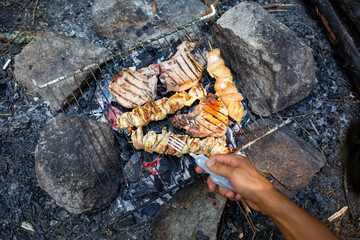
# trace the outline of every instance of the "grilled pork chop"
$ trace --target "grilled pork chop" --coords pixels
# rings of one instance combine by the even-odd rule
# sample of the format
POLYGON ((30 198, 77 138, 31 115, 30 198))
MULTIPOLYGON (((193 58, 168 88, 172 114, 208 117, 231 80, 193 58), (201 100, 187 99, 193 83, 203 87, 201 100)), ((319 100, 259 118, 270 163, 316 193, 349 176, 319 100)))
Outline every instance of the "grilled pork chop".
POLYGON ((198 58, 190 52, 194 50, 196 43, 185 41, 177 47, 178 50, 174 56, 170 59, 159 64, 160 70, 160 80, 165 86, 168 91, 174 91, 178 92, 181 91, 186 90, 196 85, 201 78, 203 69, 205 64, 201 62, 198 58))
POLYGON ((155 99, 156 95, 157 79, 157 75, 159 74, 159 70, 158 65, 154 64, 147 67, 143 68, 136 71, 129 69, 122 69, 119 74, 114 77, 110 83, 109 86, 110 93, 114 96, 117 102, 124 107, 129 108, 133 108, 144 104, 155 99))
POLYGON ((171 120, 174 127, 178 128, 182 128, 186 130, 186 133, 193 137, 221 137, 226 133, 228 125, 228 112, 226 107, 221 100, 216 98, 214 94, 210 93, 205 97, 204 97, 196 107, 192 113, 186 114, 182 114, 174 116, 171 120))

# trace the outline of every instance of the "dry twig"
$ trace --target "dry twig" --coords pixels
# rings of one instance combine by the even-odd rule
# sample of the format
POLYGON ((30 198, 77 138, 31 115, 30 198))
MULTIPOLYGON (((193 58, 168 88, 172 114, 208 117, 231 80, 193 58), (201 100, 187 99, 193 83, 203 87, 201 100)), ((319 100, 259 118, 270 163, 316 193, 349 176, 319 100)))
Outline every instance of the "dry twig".
POLYGON ((287 7, 294 6, 293 4, 289 4, 275 3, 270 3, 272 4, 267 4, 262 6, 262 8, 266 9, 270 8, 281 7, 287 7))
POLYGON ((340 210, 330 216, 330 218, 329 216, 327 220, 331 223, 332 222, 336 219, 343 215, 348 209, 348 206, 344 206, 344 207, 340 209, 340 210))

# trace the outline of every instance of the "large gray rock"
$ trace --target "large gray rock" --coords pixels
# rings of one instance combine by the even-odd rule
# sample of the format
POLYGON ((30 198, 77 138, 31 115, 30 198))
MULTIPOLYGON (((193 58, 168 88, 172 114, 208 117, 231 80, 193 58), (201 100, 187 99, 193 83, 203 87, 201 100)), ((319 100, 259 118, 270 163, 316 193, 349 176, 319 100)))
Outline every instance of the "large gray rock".
POLYGON ((155 1, 149 0, 125 0, 121 1, 115 0, 96 0, 92 8, 92 12, 93 26, 95 31, 100 38, 105 38, 115 40, 121 40, 124 48, 128 48, 157 36, 161 33, 168 32, 178 26, 182 25, 200 17, 206 11, 207 7, 199 0, 182 0, 184 1, 168 0, 155 1))
POLYGON ((311 91, 315 83, 315 76, 314 61, 311 48, 305 44, 287 27, 276 19, 255 2, 242 2, 235 7, 227 11, 217 22, 214 28, 214 34, 226 63, 233 71, 235 76, 235 80, 240 86, 241 91, 249 100, 251 108, 257 115, 268 116, 286 108, 305 98, 311 91))
MULTIPOLYGON (((308 184, 312 178, 323 166, 326 160, 322 154, 308 143, 294 134, 287 128, 283 127, 262 138, 245 150, 247 156, 250 162, 264 175, 270 178, 277 189, 289 197, 294 196, 297 192, 308 184)), ((258 124, 253 124, 251 128, 247 128, 243 129, 246 136, 242 136, 236 146, 241 146, 248 142, 252 141, 259 137, 264 135, 269 129, 275 126, 275 122, 267 118, 265 121, 258 121, 258 124)))
POLYGON ((107 206, 116 195, 120 182, 120 165, 119 154, 112 129, 108 125, 84 118, 80 116, 70 116, 60 115, 49 120, 46 124, 41 134, 35 153, 35 168, 37 177, 40 185, 56 202, 60 206, 72 213, 79 214, 85 212, 94 212, 107 206))
POLYGON ((218 227, 225 205, 226 199, 222 197, 217 193, 210 192, 206 183, 207 182, 201 180, 196 182, 193 184, 184 188, 177 193, 166 206, 162 207, 154 217, 152 223, 152 227, 155 239, 167 240, 168 239, 178 240, 189 239, 199 239, 195 236, 198 234, 203 236, 207 236, 209 240, 215 240, 218 227))
POLYGON ((51 85, 51 87, 39 88, 33 83, 32 79, 36 80, 37 84, 41 85, 48 83, 53 80, 68 75, 93 63, 103 60, 112 53, 103 47, 95 45, 84 39, 69 38, 62 35, 51 33, 45 33, 32 40, 15 58, 15 74, 16 80, 26 87, 30 91, 38 92, 46 101, 50 102, 50 106, 53 110, 57 111, 66 105, 66 99, 71 102, 79 93, 79 87, 83 84, 86 77, 92 77, 87 70, 84 74, 80 73, 73 77, 69 77, 55 84, 51 85))

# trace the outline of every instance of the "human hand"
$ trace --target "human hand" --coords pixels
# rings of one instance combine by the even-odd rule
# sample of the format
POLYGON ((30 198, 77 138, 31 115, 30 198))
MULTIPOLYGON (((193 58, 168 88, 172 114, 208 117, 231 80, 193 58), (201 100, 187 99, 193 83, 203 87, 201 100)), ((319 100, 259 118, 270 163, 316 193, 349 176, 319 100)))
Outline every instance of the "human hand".
MULTIPOLYGON (((222 196, 232 200, 239 200, 244 199, 253 210, 264 212, 266 211, 265 206, 263 203, 269 196, 269 194, 273 194, 276 190, 268 180, 260 173, 255 169, 245 157, 235 154, 220 154, 210 157, 207 161, 207 167, 212 171, 217 174, 228 178, 235 190, 235 192, 229 189, 219 186, 219 192, 222 196)), ((212 180, 210 175, 207 181, 210 191, 216 191, 216 185, 212 180)), ((195 171, 200 174, 204 172, 204 170, 198 166, 195 171)))

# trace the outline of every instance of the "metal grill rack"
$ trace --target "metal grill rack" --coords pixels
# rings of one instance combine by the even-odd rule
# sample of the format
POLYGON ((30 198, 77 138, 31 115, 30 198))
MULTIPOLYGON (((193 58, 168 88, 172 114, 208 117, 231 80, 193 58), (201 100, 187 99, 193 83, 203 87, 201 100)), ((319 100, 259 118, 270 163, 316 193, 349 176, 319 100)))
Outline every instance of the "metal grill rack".
MULTIPOLYGON (((163 34, 156 38, 147 41, 130 49, 121 52, 101 62, 90 65, 69 75, 54 80, 39 86, 34 79, 34 83, 40 88, 46 88, 51 95, 56 91, 64 93, 58 83, 65 80, 72 79, 76 83, 76 78, 80 75, 85 78, 83 86, 78 85, 78 95, 74 93, 63 104, 58 99, 58 104, 64 106, 61 111, 66 115, 72 114, 83 115, 90 119, 100 120, 109 114, 106 105, 114 104, 115 100, 111 96, 106 86, 115 76, 121 68, 135 67, 139 69, 157 61, 164 61, 171 51, 175 53, 176 49, 174 47, 185 40, 199 43, 194 53, 204 62, 206 62, 205 55, 210 49, 209 42, 214 47, 219 47, 214 44, 211 29, 206 21, 206 17, 177 28, 173 31, 163 34), (101 96, 103 102, 96 101, 101 96), (82 90, 84 85, 86 90, 82 90), (94 110, 97 105, 98 108, 94 110)), ((126 210, 120 210, 112 222, 113 223, 135 213, 165 196, 174 194, 181 187, 195 180, 198 176, 194 172, 195 165, 189 157, 185 156, 179 159, 177 157, 166 156, 172 165, 177 166, 179 162, 183 163, 180 171, 184 173, 193 173, 195 174, 183 174, 175 175, 175 173, 170 173, 170 184, 163 184, 162 189, 156 193, 152 193, 141 196, 141 200, 125 200, 122 198, 130 184, 126 181, 124 172, 118 174, 123 180, 120 191, 120 195, 116 200, 119 207, 126 210)), ((240 124, 243 128, 249 125, 256 126, 258 120, 263 118, 252 114, 245 99, 244 103, 245 111, 245 115, 240 124)), ((259 139, 274 131, 290 122, 290 120, 284 121, 278 113, 275 117, 279 125, 273 126, 268 126, 267 132, 261 131, 262 134, 255 138, 259 139)), ((114 131, 118 142, 130 142, 130 132, 126 130, 114 131)), ((211 86, 216 81, 207 74, 205 67, 201 81, 211 92, 211 86)), ((151 123, 144 128, 144 133, 163 124, 171 124, 168 117, 159 123, 151 123)), ((87 129, 87 136, 90 140, 95 135, 95 141, 99 141, 90 125, 90 124, 82 126, 87 129)), ((158 88, 158 98, 172 95, 161 90, 161 84, 158 88)), ((250 140, 237 151, 243 150, 257 140, 250 140)), ((124 165, 128 160, 126 154, 122 154, 122 170, 124 165)), ((131 143, 127 143, 126 147, 137 153, 131 143)), ((144 154, 145 158, 150 159, 155 157, 146 152, 144 154)), ((237 123, 233 122, 228 125, 231 132, 231 126, 236 129, 237 123)), ((155 187, 156 177, 149 179, 155 187)), ((176 133, 182 133, 182 130, 172 129, 170 130, 176 133)), ((130 110, 116 106, 123 112, 130 110)), ((157 166, 155 166, 155 171, 160 172, 157 166)), ((234 147, 235 142, 228 142, 234 147)), ((96 157, 88 155, 89 159, 96 157)), ((125 146, 119 144, 119 148, 125 146)), ((125 149, 119 149, 124 153, 125 149)), ((242 93, 245 97, 247 93, 242 93)), ((209 15, 213 16, 214 12, 209 15)))

